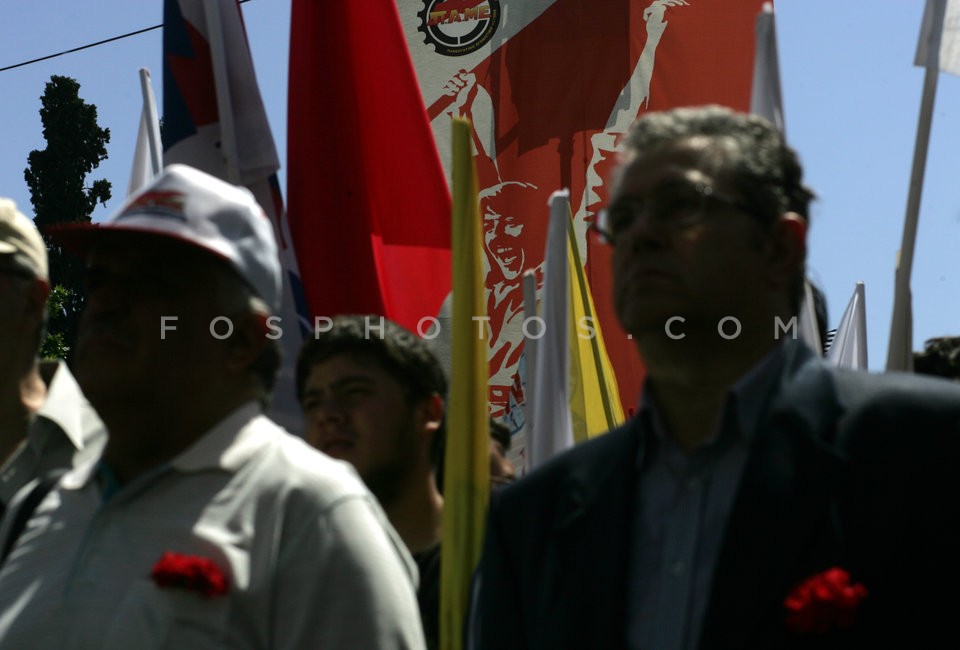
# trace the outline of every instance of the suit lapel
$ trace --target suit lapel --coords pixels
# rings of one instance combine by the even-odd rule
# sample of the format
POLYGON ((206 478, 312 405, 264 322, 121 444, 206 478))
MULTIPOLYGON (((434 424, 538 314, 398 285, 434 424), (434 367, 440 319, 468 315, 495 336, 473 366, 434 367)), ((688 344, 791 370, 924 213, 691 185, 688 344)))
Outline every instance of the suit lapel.
POLYGON ((591 453, 579 460, 562 487, 545 562, 552 570, 546 574, 545 592, 548 596, 542 620, 555 622, 556 635, 543 648, 624 647, 626 625, 626 591, 632 517, 636 480, 636 461, 640 440, 638 423, 634 420, 602 437, 591 453))
POLYGON ((831 377, 803 346, 788 346, 784 371, 765 417, 761 420, 732 509, 714 575, 712 591, 701 637, 701 649, 724 648, 781 647, 790 641, 783 626, 783 600, 797 582, 838 562, 841 540, 836 517, 836 496, 843 470, 842 461, 829 447, 840 408, 831 377))

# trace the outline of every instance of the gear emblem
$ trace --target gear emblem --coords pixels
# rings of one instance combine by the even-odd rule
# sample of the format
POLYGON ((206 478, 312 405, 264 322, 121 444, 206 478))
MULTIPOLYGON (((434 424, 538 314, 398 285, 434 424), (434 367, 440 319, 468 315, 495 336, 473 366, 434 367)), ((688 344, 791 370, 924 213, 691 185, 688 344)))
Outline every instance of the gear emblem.
POLYGON ((421 23, 417 29, 425 35, 424 42, 434 45, 437 53, 446 56, 462 56, 478 50, 491 40, 499 24, 501 11, 499 0, 424 0, 422 11, 417 12, 421 23))

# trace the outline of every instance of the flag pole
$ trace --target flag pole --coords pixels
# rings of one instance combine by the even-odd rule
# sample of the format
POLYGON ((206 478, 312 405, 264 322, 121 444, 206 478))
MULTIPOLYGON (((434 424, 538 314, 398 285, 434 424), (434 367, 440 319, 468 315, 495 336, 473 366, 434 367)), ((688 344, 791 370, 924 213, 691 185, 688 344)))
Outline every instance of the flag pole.
POLYGON ((143 99, 143 110, 146 126, 147 139, 149 147, 149 158, 153 175, 158 175, 162 169, 162 146, 160 141, 159 124, 154 93, 153 91, 150 72, 147 68, 140 68, 139 72, 143 99))
POLYGON ((756 19, 755 28, 755 54, 750 109, 751 113, 764 117, 773 123, 781 133, 785 134, 785 124, 774 14, 773 4, 766 1, 756 19))
POLYGON ((219 117, 221 145, 226 164, 228 181, 237 185, 241 184, 234 115, 230 93, 230 87, 225 56, 225 45, 220 12, 219 0, 204 0, 205 15, 210 43, 210 50, 219 117))
POLYGON ((895 291, 886 370, 912 371, 912 313, 910 295, 910 284, 919 210, 932 120, 932 114, 939 72, 939 59, 944 17, 946 8, 946 0, 928 0, 933 10, 932 27, 928 33, 928 44, 925 74, 914 154, 901 247, 899 252, 895 276, 895 291))

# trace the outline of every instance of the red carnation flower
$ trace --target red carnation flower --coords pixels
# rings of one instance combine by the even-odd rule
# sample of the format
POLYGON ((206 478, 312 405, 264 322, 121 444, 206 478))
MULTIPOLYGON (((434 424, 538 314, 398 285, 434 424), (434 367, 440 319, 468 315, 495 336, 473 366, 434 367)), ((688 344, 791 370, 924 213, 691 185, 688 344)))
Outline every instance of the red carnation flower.
POLYGON ((228 581, 223 571, 209 558, 198 556, 181 554, 168 551, 164 553, 154 566, 151 572, 151 577, 158 586, 166 588, 181 588, 196 592, 205 597, 209 598, 226 594, 228 590, 228 581))
POLYGON ((793 631, 801 634, 814 633, 822 634, 832 629, 848 627, 854 623, 857 609, 868 592, 862 584, 851 584, 849 573, 838 567, 834 567, 807 579, 792 591, 787 597, 784 604, 787 611, 786 625, 793 631))

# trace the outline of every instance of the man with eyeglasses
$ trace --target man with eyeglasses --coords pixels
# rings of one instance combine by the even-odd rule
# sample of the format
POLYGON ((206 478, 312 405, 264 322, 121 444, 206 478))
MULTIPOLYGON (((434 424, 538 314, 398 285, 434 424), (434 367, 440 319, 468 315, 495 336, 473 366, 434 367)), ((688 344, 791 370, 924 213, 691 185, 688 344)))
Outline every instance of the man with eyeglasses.
POLYGON ((19 493, 25 499, 34 484, 87 459, 96 457, 106 441, 105 429, 63 361, 38 361, 37 355, 44 336, 47 298, 50 291, 47 254, 44 242, 31 220, 19 211, 13 201, 0 197, 0 521, 19 493))
POLYGON ((876 376, 830 368, 796 337, 795 318, 802 293, 811 192, 804 186, 798 157, 771 123, 713 105, 646 114, 630 129, 606 210, 596 227, 613 247, 614 304, 620 323, 632 336, 648 370, 640 410, 626 425, 570 450, 516 484, 492 495, 474 616, 476 648, 648 648, 657 650, 900 647, 932 647, 932 640, 949 632, 960 574, 955 531, 960 512, 952 479, 960 454, 960 390, 946 383, 898 375, 876 376))

